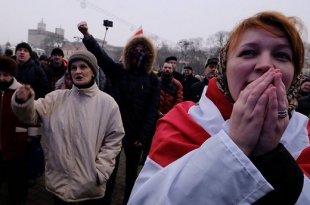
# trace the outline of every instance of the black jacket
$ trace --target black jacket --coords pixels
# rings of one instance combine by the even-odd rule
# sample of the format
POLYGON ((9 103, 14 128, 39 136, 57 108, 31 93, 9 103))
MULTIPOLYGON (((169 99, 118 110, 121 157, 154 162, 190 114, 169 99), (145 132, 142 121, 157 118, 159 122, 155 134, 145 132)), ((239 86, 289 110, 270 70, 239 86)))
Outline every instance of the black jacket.
POLYGON ((35 93, 35 99, 37 99, 41 97, 45 97, 45 96, 49 91, 48 81, 45 73, 41 67, 37 64, 36 64, 34 60, 31 59, 21 65, 19 65, 16 77, 17 81, 21 83, 22 84, 30 84, 33 89, 35 93))
POLYGON ((160 90, 159 81, 156 75, 152 72, 152 68, 155 58, 155 52, 151 46, 146 54, 147 63, 146 62, 143 70, 133 68, 131 64, 131 49, 134 47, 135 43, 140 43, 148 47, 149 42, 143 37, 137 38, 128 43, 124 50, 122 59, 124 60, 123 64, 114 62, 100 46, 92 36, 82 40, 87 49, 95 55, 98 61, 98 64, 103 70, 111 84, 112 89, 111 94, 115 99, 119 106, 125 131, 125 136, 122 142, 126 145, 133 144, 136 140, 140 141, 143 145, 148 146, 150 143, 155 129, 157 117, 157 112, 159 104, 159 96, 160 90))
POLYGON ((48 80, 49 86, 49 90, 51 91, 55 90, 55 85, 57 81, 58 80, 64 75, 67 69, 67 67, 66 65, 62 65, 59 67, 55 67, 51 64, 45 68, 45 72, 48 80))
POLYGON ((191 86, 190 97, 190 101, 197 102, 198 102, 201 97, 203 90, 206 85, 208 85, 208 80, 209 79, 205 78, 201 81, 199 81, 195 83, 191 86))
POLYGON ((296 108, 296 112, 297 111, 309 117, 310 115, 310 93, 307 93, 309 94, 301 97, 300 98, 298 101, 298 107, 296 108))
POLYGON ((192 76, 185 77, 183 74, 183 78, 181 82, 183 87, 183 95, 184 101, 190 101, 191 99, 191 87, 194 83, 199 82, 199 81, 200 80, 195 77, 191 75, 192 76))

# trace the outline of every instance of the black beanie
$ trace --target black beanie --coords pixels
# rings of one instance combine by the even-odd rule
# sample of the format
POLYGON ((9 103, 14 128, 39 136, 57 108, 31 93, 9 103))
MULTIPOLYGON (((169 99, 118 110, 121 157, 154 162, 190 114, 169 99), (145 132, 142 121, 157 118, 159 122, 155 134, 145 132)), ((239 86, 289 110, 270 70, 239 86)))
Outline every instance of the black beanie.
POLYGON ((56 48, 54 48, 51 53, 51 56, 55 55, 59 55, 63 57, 64 57, 64 54, 62 49, 58 47, 56 48))
POLYGON ((8 73, 14 77, 15 77, 17 70, 17 64, 15 60, 10 57, 4 56, 0 56, 0 71, 8 73))
POLYGON ((27 49, 30 54, 32 54, 32 49, 28 43, 24 42, 21 42, 23 43, 19 43, 16 47, 15 52, 15 54, 17 50, 21 48, 27 49))
POLYGON ((169 62, 171 60, 177 61, 177 57, 173 56, 170 56, 166 58, 165 61, 165 62, 169 62))

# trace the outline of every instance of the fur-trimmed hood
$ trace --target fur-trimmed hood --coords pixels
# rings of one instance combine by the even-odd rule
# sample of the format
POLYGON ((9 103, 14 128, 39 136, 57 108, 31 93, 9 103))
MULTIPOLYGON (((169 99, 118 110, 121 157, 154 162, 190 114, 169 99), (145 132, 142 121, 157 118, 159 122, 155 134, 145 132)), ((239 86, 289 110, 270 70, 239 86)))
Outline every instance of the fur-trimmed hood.
POLYGON ((122 59, 125 69, 129 70, 133 69, 132 63, 133 55, 135 47, 139 44, 143 45, 145 49, 145 61, 144 68, 148 73, 152 71, 154 63, 155 63, 156 56, 156 52, 155 48, 153 44, 149 39, 144 36, 135 36, 129 40, 127 44, 124 48, 122 55, 122 59))

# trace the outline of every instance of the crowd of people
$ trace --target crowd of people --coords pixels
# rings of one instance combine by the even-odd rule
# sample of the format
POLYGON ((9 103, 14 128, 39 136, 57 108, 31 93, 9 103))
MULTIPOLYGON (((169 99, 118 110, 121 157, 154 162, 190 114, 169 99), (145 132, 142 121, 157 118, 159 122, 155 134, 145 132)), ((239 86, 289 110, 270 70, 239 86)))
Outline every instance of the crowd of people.
POLYGON ((310 147, 308 129, 310 110, 310 78, 302 73, 304 62, 304 46, 293 19, 277 12, 262 12, 244 20, 236 26, 219 55, 207 58, 202 80, 196 78, 190 65, 183 66, 183 73, 177 72, 178 60, 177 56, 167 56, 159 71, 155 73, 156 49, 150 39, 142 35, 132 36, 124 47, 120 61, 114 61, 91 35, 87 22, 81 21, 76 28, 83 36, 83 43, 87 49, 76 51, 66 60, 62 48, 54 48, 49 57, 45 55, 36 58, 31 46, 24 41, 16 46, 15 55, 8 50, 0 58, 1 123, 0 130, 0 186, 5 180, 8 185, 9 203, 13 205, 23 205, 27 198, 29 170, 34 170, 33 164, 29 164, 29 143, 35 140, 40 140, 44 151, 43 169, 46 189, 52 194, 55 205, 71 204, 98 205, 110 205, 122 149, 125 155, 125 190, 123 194, 123 204, 142 205, 157 204, 161 205, 178 204, 310 204, 310 147))

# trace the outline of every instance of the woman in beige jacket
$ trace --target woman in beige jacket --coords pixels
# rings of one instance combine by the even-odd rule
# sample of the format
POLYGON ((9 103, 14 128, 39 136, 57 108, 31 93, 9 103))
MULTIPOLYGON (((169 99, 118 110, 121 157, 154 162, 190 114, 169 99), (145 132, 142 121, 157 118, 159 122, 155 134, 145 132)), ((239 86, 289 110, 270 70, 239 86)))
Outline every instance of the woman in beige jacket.
POLYGON ((104 195, 106 187, 106 183, 115 166, 115 158, 121 150, 121 142, 124 135, 124 131, 118 106, 112 97, 98 89, 95 79, 98 69, 97 61, 94 55, 87 51, 78 51, 69 58, 68 69, 72 79, 73 85, 72 89, 58 90, 51 92, 45 97, 34 101, 34 93, 32 89, 29 85, 25 85, 18 89, 12 97, 12 107, 16 115, 23 121, 33 123, 42 122, 44 130, 44 148, 46 161, 45 180, 47 190, 51 192, 55 197, 55 204, 66 204, 69 202, 82 202, 78 204, 99 204, 104 195))

